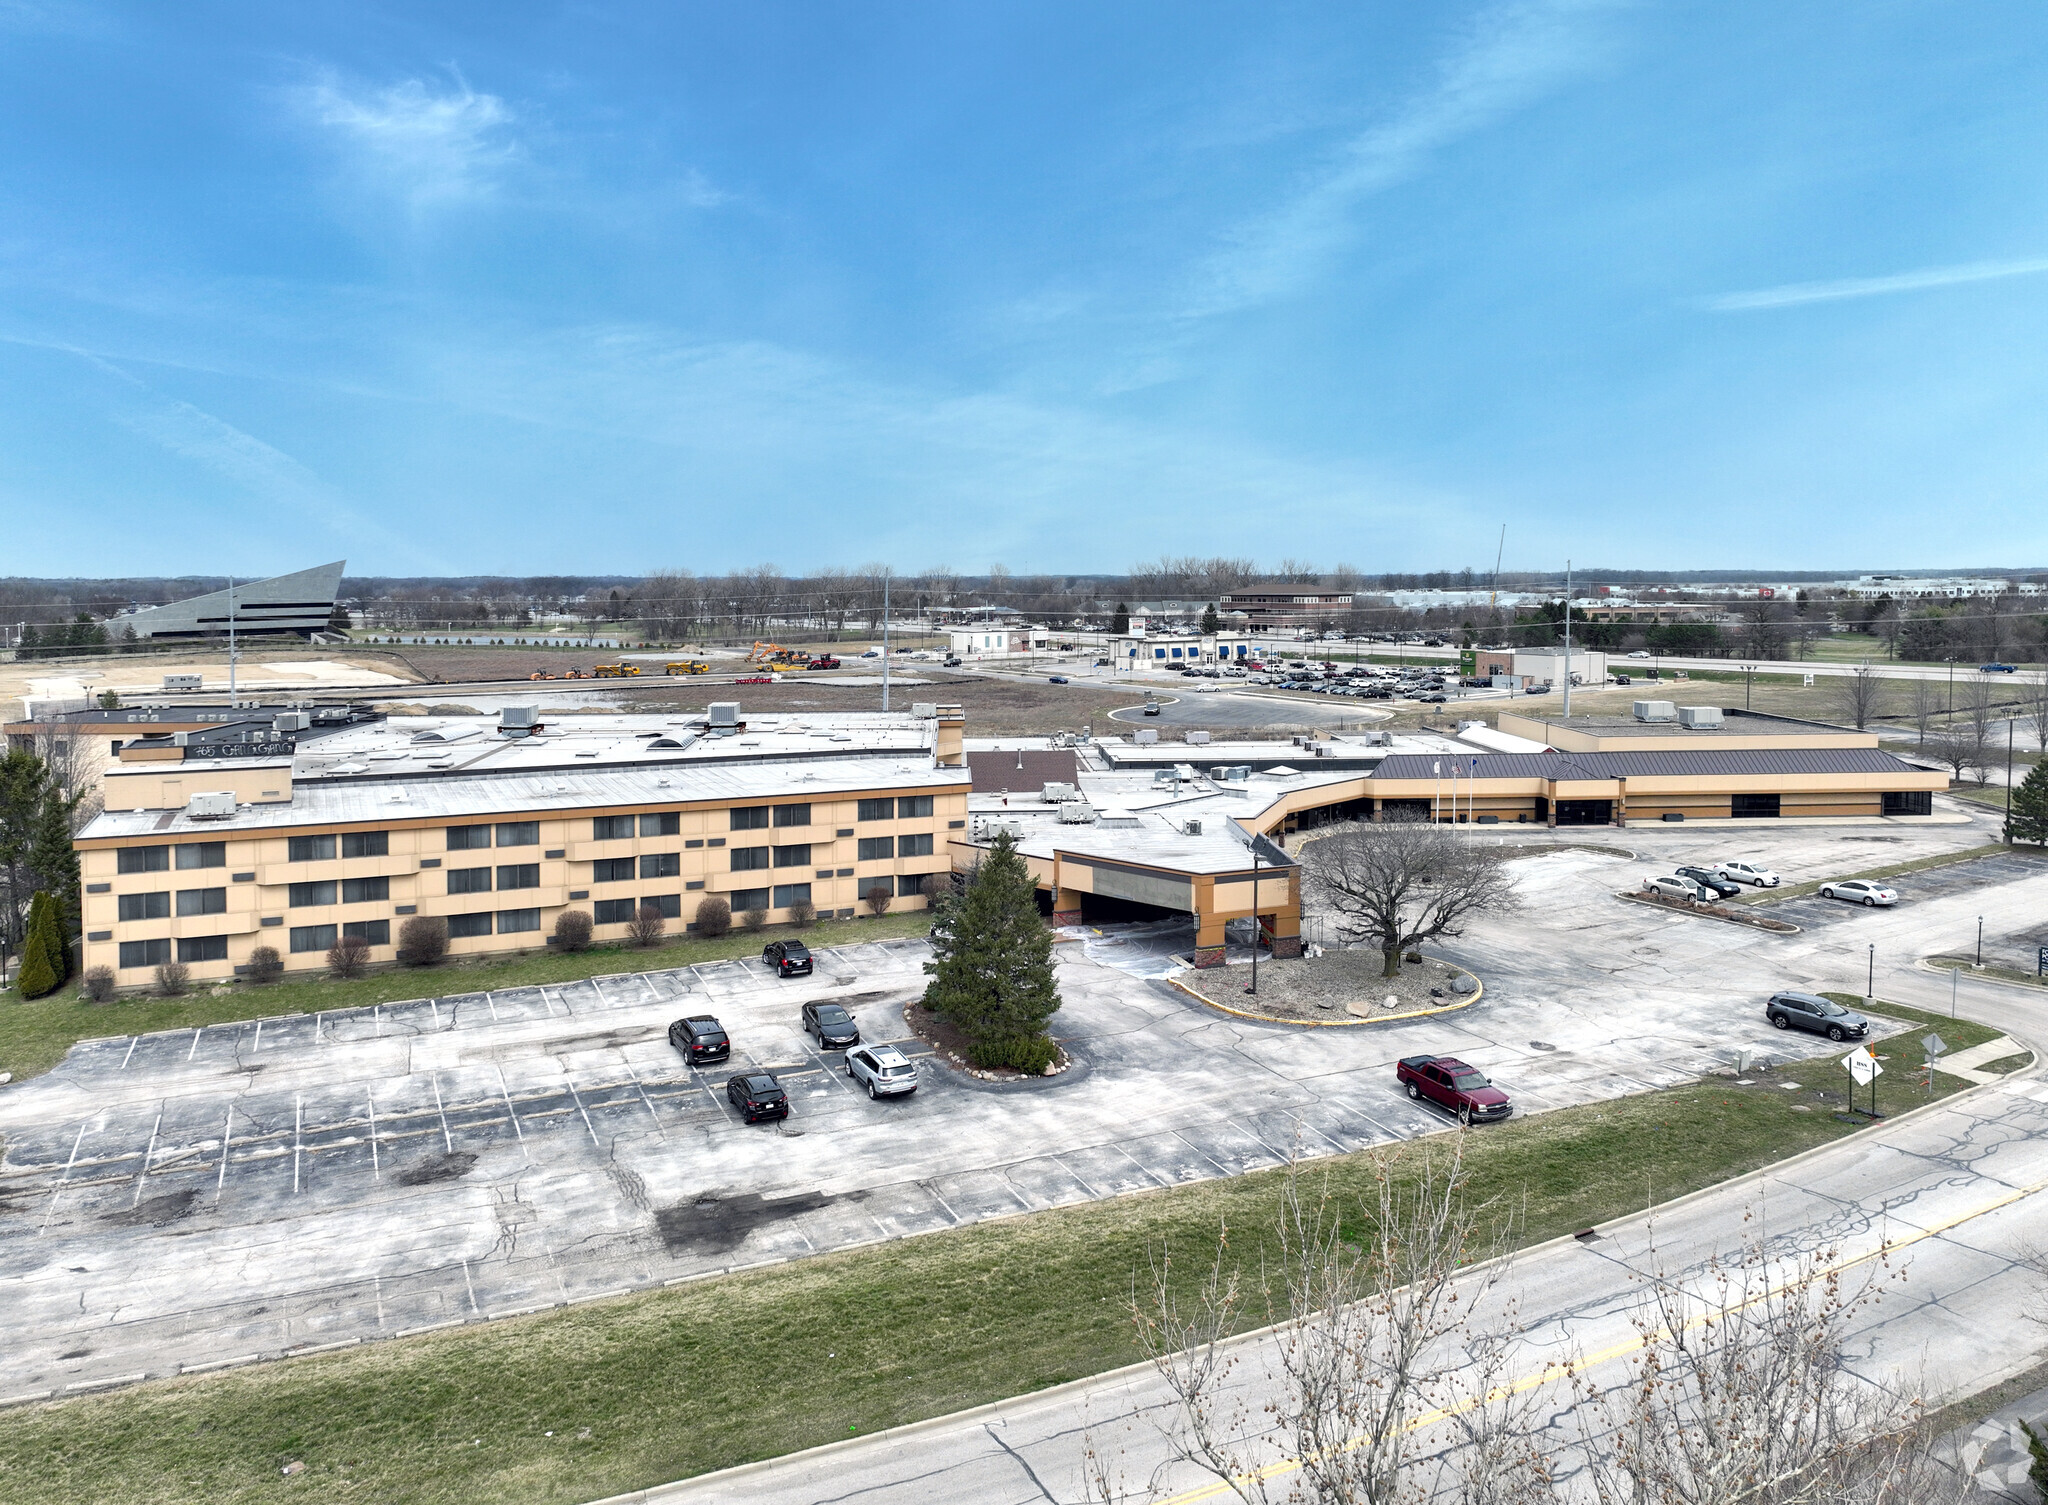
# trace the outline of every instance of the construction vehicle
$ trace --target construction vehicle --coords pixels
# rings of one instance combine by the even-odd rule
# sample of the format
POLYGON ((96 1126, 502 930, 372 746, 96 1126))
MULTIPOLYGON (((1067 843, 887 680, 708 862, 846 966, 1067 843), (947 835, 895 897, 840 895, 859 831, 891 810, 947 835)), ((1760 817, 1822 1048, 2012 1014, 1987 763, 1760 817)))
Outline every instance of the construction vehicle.
POLYGON ((749 662, 757 667, 772 669, 801 669, 808 665, 810 655, 803 650, 788 648, 779 644, 756 641, 749 656, 749 662))
POLYGON ((704 674, 710 672, 710 665, 703 661, 691 659, 692 660, 670 661, 665 666, 664 673, 669 676, 704 674))
POLYGON ((824 654, 810 660, 806 666, 810 670, 834 670, 841 667, 841 661, 835 656, 824 654))
POLYGON ((622 663, 596 665, 593 677, 602 678, 638 677, 641 671, 638 665, 622 663))

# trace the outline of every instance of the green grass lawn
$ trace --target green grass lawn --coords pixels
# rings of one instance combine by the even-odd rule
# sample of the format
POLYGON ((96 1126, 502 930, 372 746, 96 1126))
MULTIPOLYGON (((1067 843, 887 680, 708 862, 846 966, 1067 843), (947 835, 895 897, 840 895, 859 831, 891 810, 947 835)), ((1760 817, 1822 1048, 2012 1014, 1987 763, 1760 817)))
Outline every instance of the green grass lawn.
MULTIPOLYGON (((1278 1170, 1053 1211, 524 1318, 0 1413, 0 1480, 14 1505, 88 1501, 223 1505, 271 1498, 286 1486, 318 1499, 353 1498, 403 1505, 581 1501, 881 1429, 1114 1368, 1137 1359, 1128 1300, 1157 1252, 1170 1248, 1189 1279, 1206 1267, 1220 1229, 1252 1278, 1267 1258, 1285 1173, 1278 1170), (278 1470, 296 1460, 306 1468, 287 1486, 278 1470)), ((1467 1134, 1473 1197, 1519 1213, 1514 1240, 1528 1245, 1629 1213, 1856 1132, 1861 1120, 1838 1114, 1847 1076, 1832 1054, 1734 1082, 1724 1078, 1520 1119, 1467 1134)), ((1370 1199, 1376 1161, 1356 1155, 1311 1163, 1303 1173, 1346 1198, 1370 1199)), ((1897 1112, 1926 1100, 1897 1067, 1879 1083, 1880 1108, 1897 1112)), ((1959 1049, 1971 1027, 1939 1021, 1959 1049)), ((1426 1151, 1412 1142, 1399 1150, 1397 1166, 1426 1151)), ((1963 1084, 1937 1075, 1937 1098, 1963 1084)), ((1247 1328, 1270 1317, 1254 1306, 1247 1328)))
MULTIPOLYGON (((351 981, 335 981, 322 974, 264 985, 242 982, 217 990, 203 985, 181 998, 130 997, 102 1005, 83 1000, 73 983, 45 998, 23 1002, 12 990, 0 991, 0 1070, 11 1071, 17 1080, 49 1070, 80 1039, 131 1034, 494 989, 568 982, 604 974, 653 971, 760 953, 763 936, 740 929, 715 940, 682 939, 647 949, 607 944, 572 954, 547 951, 446 962, 434 968, 385 970, 351 981)), ((820 922, 801 933, 812 947, 856 944, 863 941, 926 935, 929 915, 921 910, 820 922)))

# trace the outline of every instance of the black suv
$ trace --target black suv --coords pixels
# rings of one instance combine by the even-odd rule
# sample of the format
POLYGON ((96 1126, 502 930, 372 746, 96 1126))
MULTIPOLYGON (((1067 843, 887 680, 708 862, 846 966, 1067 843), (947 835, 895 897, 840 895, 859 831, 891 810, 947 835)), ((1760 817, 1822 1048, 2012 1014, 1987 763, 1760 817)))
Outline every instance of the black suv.
POLYGON ((729 1059, 731 1051, 730 1040, 717 1018, 709 1016, 693 1016, 675 1021, 669 1026, 668 1037, 670 1044, 682 1052, 692 1064, 729 1059))
POLYGON ((1731 897, 1742 892, 1743 886, 1710 869, 1696 866, 1683 866, 1673 869, 1676 875, 1691 879, 1722 898, 1731 897))
POLYGON ((857 1024, 851 1015, 839 1004, 828 1002, 806 1002, 801 1009, 804 1031, 815 1036, 820 1048, 841 1049, 858 1044, 861 1039, 857 1024))
POLYGON ((1869 1032, 1869 1023, 1863 1016, 1832 1001, 1812 994, 1797 992, 1779 992, 1767 1001, 1766 1012, 1769 1023, 1780 1029, 1797 1028, 1825 1035, 1833 1041, 1864 1038, 1869 1032))
POLYGON ((726 1091, 729 1100, 740 1113, 745 1123, 752 1123, 768 1119, 786 1119, 789 1115, 789 1105, 786 1092, 771 1073, 757 1072, 734 1076, 728 1080, 726 1091))
POLYGON ((764 946, 763 959, 774 966, 779 977, 807 976, 813 973, 813 959, 806 946, 799 941, 774 941, 764 946))

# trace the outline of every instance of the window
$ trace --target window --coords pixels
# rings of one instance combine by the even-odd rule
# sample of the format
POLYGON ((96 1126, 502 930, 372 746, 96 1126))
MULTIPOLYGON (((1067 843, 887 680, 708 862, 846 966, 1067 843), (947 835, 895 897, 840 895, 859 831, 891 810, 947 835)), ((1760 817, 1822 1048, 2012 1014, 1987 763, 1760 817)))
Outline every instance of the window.
POLYGON ((897 879, 896 886, 898 897, 915 897, 924 895, 926 879, 937 875, 915 874, 913 875, 900 875, 897 879))
POLYGON ((895 839, 889 835, 880 837, 860 838, 857 845, 857 860, 866 861, 892 859, 894 855, 895 839))
POLYGON ((447 870, 447 893, 452 895, 491 891, 491 869, 487 867, 447 870))
POLYGON ((489 848, 491 844, 491 827, 486 825, 450 827, 446 830, 447 850, 452 851, 489 848))
POLYGON ((496 844, 500 847, 510 847, 538 845, 540 841, 538 821, 501 823, 496 826, 496 844))
POLYGON ((736 914, 756 909, 765 910, 770 907, 770 890, 766 888, 735 890, 729 896, 729 904, 732 911, 736 914))
POLYGON ((898 819, 928 818, 933 815, 933 795, 900 797, 897 803, 898 819))
POLYGON ((931 856, 934 848, 934 836, 928 834, 906 834, 898 839, 898 857, 931 856))
POLYGON ((765 869, 770 866, 769 847, 731 848, 730 853, 731 860, 730 871, 749 871, 765 869))
POLYGON ((347 922, 342 925, 341 932, 344 937, 360 938, 373 948, 390 945, 390 922, 387 918, 379 920, 347 922))
POLYGON ((178 845, 175 849, 176 855, 175 867, 181 870, 225 867, 225 842, 210 842, 178 845))
POLYGON ((593 919, 595 924, 615 924, 626 923, 632 920, 636 908, 635 901, 630 898, 599 900, 593 904, 593 919))
POLYGON ((679 834, 679 814, 672 813, 642 814, 637 822, 640 836, 673 836, 679 834))
POLYGON ((288 886, 288 907, 324 906, 335 904, 337 895, 337 885, 333 880, 295 883, 288 886))
POLYGON ((168 891, 121 895, 118 900, 118 919, 123 922, 166 918, 170 915, 170 895, 168 891))
POLYGON ((885 798, 862 799, 858 801, 857 818, 861 821, 876 821, 895 819, 895 799, 885 798))
POLYGON ((166 846, 122 849, 118 852, 117 872, 123 874, 167 871, 169 867, 170 848, 166 846))
POLYGON ((389 878, 384 876, 343 880, 341 886, 342 903, 385 902, 389 900, 389 878))
POLYGON ((811 866, 811 846, 807 844, 800 845, 778 846, 773 849, 773 863, 775 867, 811 866))
POLYGON ((333 859, 336 854, 336 838, 332 835, 317 835, 313 836, 296 836, 289 838, 289 861, 300 862, 333 859))
POLYGON ((681 915, 681 894, 676 894, 645 896, 640 901, 642 906, 654 906, 664 919, 679 919, 681 915))
POLYGON ((341 855, 345 858, 382 857, 389 855, 389 833, 384 831, 344 833, 341 838, 341 855))
POLYGON ((634 878, 636 868, 635 859, 631 857, 609 859, 596 859, 593 863, 593 882, 600 883, 630 881, 634 878))
POLYGON ((1763 794, 1738 794, 1731 797, 1731 818, 1774 818, 1780 815, 1780 797, 1777 793, 1763 794))
POLYGON ((773 907, 779 909, 787 908, 796 904, 810 901, 812 887, 809 883, 777 885, 773 891, 773 907))
POLYGON ((775 806, 773 824, 777 827, 806 826, 810 824, 810 806, 805 804, 775 806))
POLYGON ((210 937, 180 938, 177 942, 177 956, 179 961, 185 963, 225 961, 228 954, 227 936, 212 936, 210 937))
POLYGON ((1932 813, 1931 791, 1886 792, 1882 795, 1881 813, 1886 816, 1915 815, 1928 815, 1932 813))
POLYGON ((497 930, 499 934, 507 934, 539 931, 541 927, 541 911, 537 908, 501 911, 497 914, 497 930))
POLYGON ((676 853, 642 855, 639 860, 639 876, 643 879, 670 878, 680 876, 680 854, 676 853))
POLYGON ((179 891, 176 897, 176 913, 181 917, 226 913, 226 890, 223 886, 179 891))
POLYGON ((593 819, 593 839, 601 841, 627 839, 634 835, 634 818, 629 815, 597 817, 593 819))
POLYGON ((451 939, 483 937, 491 935, 493 928, 493 915, 489 912, 448 916, 449 932, 451 939))
POLYGON ((120 942, 118 962, 123 969, 157 966, 170 961, 172 952, 171 943, 168 939, 120 942))
POLYGON ((333 949, 337 941, 338 930, 334 924, 293 927, 289 933, 289 947, 292 953, 323 952, 333 949))
POLYGON ((768 807, 753 807, 751 808, 737 808, 730 811, 730 829, 736 831, 762 829, 767 829, 770 823, 768 807))
POLYGON ((540 864, 527 864, 498 866, 496 885, 500 891, 540 888, 540 864))

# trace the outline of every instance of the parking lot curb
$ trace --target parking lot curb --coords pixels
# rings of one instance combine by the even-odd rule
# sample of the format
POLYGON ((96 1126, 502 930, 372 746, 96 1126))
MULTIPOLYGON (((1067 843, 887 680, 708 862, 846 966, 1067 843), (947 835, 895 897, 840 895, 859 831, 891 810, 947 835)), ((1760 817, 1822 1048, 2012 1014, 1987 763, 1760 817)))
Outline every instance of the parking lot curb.
MULTIPOLYGON (((1972 982, 2028 990, 2038 994, 2048 987, 2048 982, 1991 976, 1971 971, 1972 982)), ((1936 976, 1945 976, 1952 970, 1970 970, 1966 968, 1955 969, 1936 965, 1931 957, 1921 957, 1914 964, 1920 969, 1936 976)))
POLYGON ((1464 1010, 1484 996, 1486 990, 1484 982, 1469 970, 1438 958, 1427 958, 1452 967, 1475 982, 1475 991, 1451 1003, 1368 1018, 1355 1017, 1327 1020, 1309 1020, 1270 1015, 1239 1009, 1216 1001, 1170 976, 1164 979, 1168 984, 1207 1006, 1237 1017, 1259 1022, 1311 1028, 1362 1027, 1427 1017, 1464 1010))
POLYGON ((1617 898, 1633 903, 1659 909, 1682 917, 1701 918, 1739 925, 1763 934, 1783 937, 1805 933, 1802 927, 1761 915, 1759 919, 1768 923, 1742 919, 1738 915, 1723 913, 1719 914, 1697 907, 1682 909, 1662 903, 1637 891, 1624 891, 1616 892, 1617 898))

